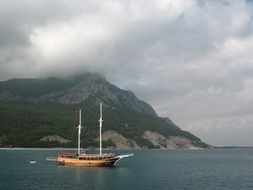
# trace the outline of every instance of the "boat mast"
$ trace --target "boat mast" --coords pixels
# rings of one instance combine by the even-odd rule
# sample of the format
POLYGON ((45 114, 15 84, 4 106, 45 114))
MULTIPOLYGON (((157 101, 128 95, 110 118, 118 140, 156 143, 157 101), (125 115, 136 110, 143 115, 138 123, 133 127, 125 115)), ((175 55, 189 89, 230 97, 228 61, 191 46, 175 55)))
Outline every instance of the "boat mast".
POLYGON ((81 128, 81 109, 79 109, 79 124, 77 128, 78 128, 78 156, 80 153, 80 142, 81 130, 82 126, 81 128))
POLYGON ((103 120, 102 119, 102 102, 100 102, 100 117, 99 121, 100 125, 100 156, 102 153, 102 136, 101 138, 102 124, 103 120))

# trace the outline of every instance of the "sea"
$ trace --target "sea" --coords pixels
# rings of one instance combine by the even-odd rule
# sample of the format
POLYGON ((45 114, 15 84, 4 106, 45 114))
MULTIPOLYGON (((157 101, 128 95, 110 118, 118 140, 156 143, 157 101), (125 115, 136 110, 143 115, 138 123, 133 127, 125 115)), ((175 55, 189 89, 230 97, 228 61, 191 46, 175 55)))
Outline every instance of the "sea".
POLYGON ((77 167, 61 166, 52 161, 47 160, 47 158, 56 157, 59 150, 53 149, 0 149, 0 190, 87 190, 91 189, 106 190, 133 190, 137 189, 144 190, 224 190, 253 190, 253 148, 225 148, 223 149, 189 150, 127 150, 125 151, 111 150, 117 154, 125 154, 134 153, 134 156, 120 160, 115 167, 101 168, 93 168, 77 167))

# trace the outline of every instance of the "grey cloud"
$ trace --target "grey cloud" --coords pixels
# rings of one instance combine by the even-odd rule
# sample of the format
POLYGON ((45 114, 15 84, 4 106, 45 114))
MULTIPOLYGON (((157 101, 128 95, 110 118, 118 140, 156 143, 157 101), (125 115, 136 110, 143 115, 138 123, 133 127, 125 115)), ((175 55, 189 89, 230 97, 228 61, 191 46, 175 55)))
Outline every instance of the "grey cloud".
MULTIPOLYGON (((52 75, 69 75, 84 71, 98 72, 104 75, 112 82, 124 88, 132 90, 141 98, 151 103, 159 114, 163 116, 168 116, 183 128, 189 130, 198 135, 209 143, 228 144, 233 143, 232 139, 241 129, 241 135, 251 132, 250 122, 253 111, 250 107, 253 95, 251 82, 253 77, 252 57, 253 41, 252 21, 253 15, 252 2, 244 0, 240 1, 234 0, 217 1, 199 0, 173 0, 163 1, 155 0, 147 1, 143 0, 137 1, 123 0, 119 1, 79 0, 75 1, 61 0, 43 0, 33 1, 29 0, 15 1, 2 0, 0 7, 0 80, 4 80, 14 77, 44 77, 52 75), (217 134, 227 134, 229 126, 233 126, 231 134, 217 140, 217 134)), ((253 141, 249 139, 238 139, 237 144, 253 145, 253 141)))

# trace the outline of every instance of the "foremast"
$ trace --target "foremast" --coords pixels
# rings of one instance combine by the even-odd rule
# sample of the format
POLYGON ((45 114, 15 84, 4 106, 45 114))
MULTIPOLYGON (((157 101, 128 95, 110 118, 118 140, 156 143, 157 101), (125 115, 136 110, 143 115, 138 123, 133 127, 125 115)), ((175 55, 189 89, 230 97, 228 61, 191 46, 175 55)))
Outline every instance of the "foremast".
POLYGON ((99 126, 100 130, 99 129, 100 133, 100 155, 102 155, 102 133, 101 135, 102 131, 102 121, 103 123, 102 116, 102 102, 100 102, 100 117, 99 121, 100 127, 99 126))
POLYGON ((81 127, 82 129, 81 124, 81 109, 77 110, 79 111, 79 124, 77 128, 78 128, 78 155, 80 155, 80 143, 81 139, 80 141, 81 135, 81 127))

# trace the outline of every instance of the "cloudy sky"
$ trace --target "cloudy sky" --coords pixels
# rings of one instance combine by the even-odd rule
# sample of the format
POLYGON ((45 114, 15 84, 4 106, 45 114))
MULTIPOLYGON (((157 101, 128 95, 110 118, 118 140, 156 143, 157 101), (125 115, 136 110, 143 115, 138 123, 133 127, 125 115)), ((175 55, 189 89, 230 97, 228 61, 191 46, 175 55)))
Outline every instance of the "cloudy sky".
POLYGON ((203 141, 215 145, 238 145, 253 146, 253 2, 246 0, 115 0, 77 0, 73 1, 65 0, 1 0, 0 9, 0 80, 6 80, 14 77, 18 78, 27 77, 44 77, 56 75, 70 75, 80 72, 97 72, 105 75, 108 80, 124 89, 130 89, 140 98, 150 103, 159 115, 170 118, 183 129, 187 130, 200 137, 203 141))

